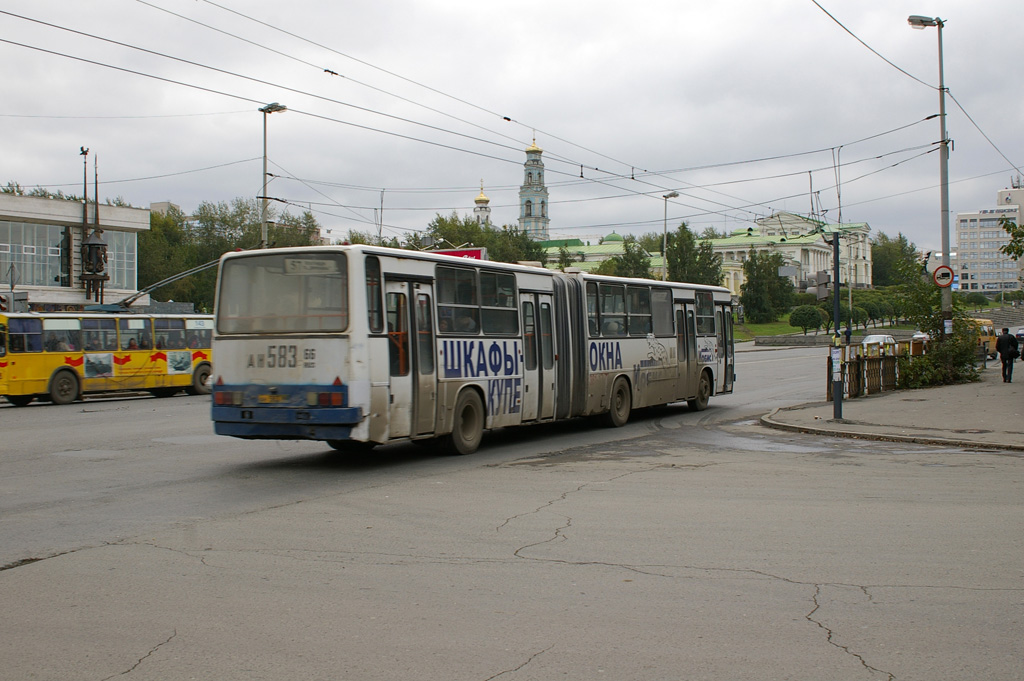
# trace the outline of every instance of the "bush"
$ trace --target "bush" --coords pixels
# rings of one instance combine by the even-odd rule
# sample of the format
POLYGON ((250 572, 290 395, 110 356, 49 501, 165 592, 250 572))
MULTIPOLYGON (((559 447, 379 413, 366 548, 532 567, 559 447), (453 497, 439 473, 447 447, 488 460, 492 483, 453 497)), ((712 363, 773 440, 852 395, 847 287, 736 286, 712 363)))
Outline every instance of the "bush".
POLYGON ((810 305, 803 305, 796 308, 790 313, 789 322, 791 326, 803 329, 803 333, 806 335, 808 329, 819 329, 822 325, 823 321, 821 313, 817 307, 810 305))
POLYGON ((977 381, 980 377, 975 361, 977 356, 977 337, 967 333, 953 335, 940 342, 932 342, 928 354, 911 358, 900 357, 898 361, 899 377, 899 388, 917 388, 977 381))

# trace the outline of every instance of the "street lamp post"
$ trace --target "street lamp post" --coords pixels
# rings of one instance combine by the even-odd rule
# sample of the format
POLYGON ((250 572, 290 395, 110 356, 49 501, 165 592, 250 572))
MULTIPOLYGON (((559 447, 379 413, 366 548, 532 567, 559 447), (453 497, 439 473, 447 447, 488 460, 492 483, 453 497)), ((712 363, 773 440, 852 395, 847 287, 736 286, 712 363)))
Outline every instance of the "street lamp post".
POLYGON ((258 109, 263 113, 263 169, 261 199, 262 203, 261 208, 261 239, 260 248, 268 248, 267 212, 268 211, 267 180, 268 175, 267 168, 267 115, 271 113, 287 111, 287 107, 276 102, 274 102, 258 109))
POLYGON ((668 259, 667 256, 667 203, 669 199, 678 197, 679 195, 677 191, 672 191, 663 196, 664 202, 664 217, 663 240, 663 281, 667 280, 668 259))
MULTIPOLYGON (((907 18, 911 28, 922 30, 927 27, 936 27, 938 36, 939 84, 940 108, 939 112, 940 128, 940 196, 942 264, 948 268, 950 264, 948 186, 948 172, 949 142, 946 129, 945 98, 942 33, 944 22, 938 17, 929 17, 913 15, 907 18)), ((952 287, 943 287, 941 291, 941 309, 944 322, 942 333, 946 333, 947 320, 952 320, 952 287)))
MULTIPOLYGON (((838 227, 833 233, 833 304, 834 338, 832 357, 833 364, 832 369, 832 392, 834 413, 833 417, 837 420, 842 420, 843 382, 841 363, 838 369, 835 364, 840 359, 839 346, 839 329, 841 310, 839 285, 840 263, 840 233, 838 227)), ((849 334, 846 341, 849 347, 849 334)), ((852 306, 850 312, 852 317, 852 306)))

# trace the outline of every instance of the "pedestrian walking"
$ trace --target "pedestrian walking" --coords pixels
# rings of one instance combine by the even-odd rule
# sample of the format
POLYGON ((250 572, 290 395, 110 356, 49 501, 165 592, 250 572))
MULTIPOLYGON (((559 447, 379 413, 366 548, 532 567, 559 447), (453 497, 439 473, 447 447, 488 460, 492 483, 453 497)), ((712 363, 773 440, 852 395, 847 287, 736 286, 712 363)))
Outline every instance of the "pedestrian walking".
POLYGON ((996 350, 1000 357, 1002 366, 1002 374, 1003 382, 1012 383, 1013 362, 1021 355, 1018 348, 1018 342, 1015 336, 1011 335, 1008 328, 1003 328, 1002 333, 997 339, 996 346, 996 350))

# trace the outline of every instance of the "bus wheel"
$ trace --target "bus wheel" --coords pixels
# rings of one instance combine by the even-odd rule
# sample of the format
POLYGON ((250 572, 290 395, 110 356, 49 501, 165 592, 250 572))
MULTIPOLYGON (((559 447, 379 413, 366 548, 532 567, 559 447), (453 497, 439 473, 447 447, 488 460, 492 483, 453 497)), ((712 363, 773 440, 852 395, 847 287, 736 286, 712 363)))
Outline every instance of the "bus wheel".
POLYGON ((708 372, 704 371, 700 376, 697 395, 694 399, 687 400, 688 408, 692 411, 701 411, 705 410, 708 404, 711 392, 711 384, 708 372))
POLYGON ((70 404, 78 397, 78 381, 74 374, 68 371, 59 371, 52 380, 49 393, 50 399, 53 404, 62 405, 70 404))
POLYGON ((188 393, 194 395, 201 395, 210 394, 211 390, 209 380, 211 371, 209 365, 202 365, 195 370, 191 387, 187 389, 188 393))
POLYGON ((13 406, 20 407, 24 407, 31 403, 35 396, 32 395, 7 395, 6 398, 13 406))
POLYGON ((482 402, 478 393, 470 388, 461 392, 455 406, 452 431, 444 440, 444 449, 452 454, 463 455, 471 454, 477 450, 481 442, 484 423, 484 411, 482 402))
POLYGON ((609 411, 606 416, 607 424, 613 427, 619 427, 623 426, 628 422, 631 411, 631 394, 628 382, 625 378, 620 376, 614 381, 610 397, 609 411))

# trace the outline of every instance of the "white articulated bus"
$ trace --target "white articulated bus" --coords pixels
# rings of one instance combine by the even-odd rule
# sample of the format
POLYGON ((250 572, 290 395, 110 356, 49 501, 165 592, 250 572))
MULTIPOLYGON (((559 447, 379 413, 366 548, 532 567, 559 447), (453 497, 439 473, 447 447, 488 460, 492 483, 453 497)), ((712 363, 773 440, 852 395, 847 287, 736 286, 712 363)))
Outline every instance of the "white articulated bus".
POLYGON ((712 395, 733 392, 734 354, 730 293, 726 288, 551 271, 541 268, 360 245, 271 249, 225 254, 220 262, 216 309, 212 416, 217 434, 253 439, 320 439, 339 451, 393 442, 433 440, 455 454, 475 452, 485 430, 602 414, 612 426, 625 425, 632 409, 686 400, 691 409, 703 410, 712 395))

